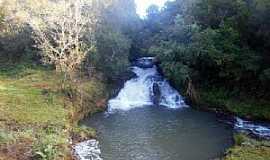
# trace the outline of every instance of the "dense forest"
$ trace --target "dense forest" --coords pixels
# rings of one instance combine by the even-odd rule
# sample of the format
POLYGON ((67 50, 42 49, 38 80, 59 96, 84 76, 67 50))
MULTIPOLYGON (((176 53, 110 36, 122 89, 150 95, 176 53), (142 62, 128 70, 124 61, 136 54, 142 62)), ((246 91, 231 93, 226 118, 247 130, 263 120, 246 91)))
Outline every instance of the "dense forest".
MULTIPOLYGON (((147 56, 156 57, 159 69, 175 88, 190 100, 190 104, 196 109, 220 112, 255 120, 270 121, 270 0, 180 0, 168 1, 162 9, 155 5, 150 6, 147 11, 147 16, 142 18, 136 13, 136 6, 134 0, 29 0, 25 1, 15 0, 0 0, 0 160, 37 158, 49 160, 54 159, 70 159, 70 145, 65 140, 71 137, 76 141, 83 140, 88 136, 94 137, 95 133, 91 129, 81 128, 77 125, 78 121, 90 113, 104 110, 107 98, 111 96, 112 89, 119 80, 128 78, 126 72, 132 61, 138 58, 147 56), (61 109, 44 109, 44 106, 57 106, 61 109), (40 105, 41 110, 36 108, 26 109, 27 107, 40 105), (29 149, 31 153, 23 154, 29 149)), ((270 150, 264 142, 255 142, 246 137, 236 135, 237 146, 227 158, 228 160, 249 159, 254 159, 254 155, 263 160, 269 159, 270 150), (240 146, 246 141, 251 141, 251 146, 240 146), (232 154, 242 149, 242 153, 238 157, 232 154)))
POLYGON ((162 71, 180 91, 187 90, 186 94, 196 103, 202 103, 213 107, 218 106, 223 106, 223 110, 246 116, 250 118, 269 119, 269 81, 269 21, 270 2, 261 0, 232 0, 228 1, 210 0, 198 0, 190 1, 178 0, 167 3, 160 11, 157 6, 153 6, 149 7, 147 16, 143 23, 142 28, 133 40, 133 49, 135 49, 135 53, 144 53, 158 57, 162 71))

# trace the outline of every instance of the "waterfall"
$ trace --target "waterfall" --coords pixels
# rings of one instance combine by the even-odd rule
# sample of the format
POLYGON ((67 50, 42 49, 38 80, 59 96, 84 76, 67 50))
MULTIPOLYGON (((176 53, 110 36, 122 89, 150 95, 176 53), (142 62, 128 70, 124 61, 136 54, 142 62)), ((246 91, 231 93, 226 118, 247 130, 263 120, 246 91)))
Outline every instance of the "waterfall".
POLYGON ((115 98, 111 99, 108 104, 108 111, 110 112, 114 110, 128 110, 139 107, 158 105, 174 109, 183 107, 187 107, 184 101, 182 96, 172 87, 166 79, 161 76, 157 69, 157 67, 154 63, 154 58, 150 57, 145 57, 147 58, 142 58, 137 60, 131 68, 132 72, 136 73, 136 77, 128 81, 124 85, 124 87, 115 98))
MULTIPOLYGON (((131 110, 130 112, 135 111, 130 109, 141 107, 145 107, 147 106, 151 107, 158 106, 174 109, 188 107, 185 103, 183 98, 169 83, 158 71, 157 67, 154 62, 154 58, 148 57, 139 59, 135 62, 131 68, 132 72, 137 76, 129 80, 124 84, 124 86, 116 97, 108 101, 108 113, 103 120, 106 120, 108 116, 112 113, 117 110, 122 110, 126 111, 131 110)), ((74 155, 80 160, 102 160, 101 149, 98 141, 93 139, 78 144, 73 147, 74 151, 74 155)), ((259 137, 270 139, 270 125, 266 124, 255 123, 250 121, 243 120, 236 117, 236 119, 232 124, 237 132, 238 131, 248 133, 255 135, 259 137)), ((113 134, 123 132, 117 129, 117 131, 113 134)), ((178 124, 182 124, 177 121, 176 125, 173 125, 174 128, 178 124)), ((124 123, 126 119, 120 122, 124 123)), ((133 136, 128 136, 124 138, 132 137, 133 136)), ((172 118, 175 116, 167 116, 172 118)), ((111 128, 109 135, 113 129, 111 128)), ((149 123, 146 120, 145 123, 149 123)), ((205 125, 204 128, 208 128, 205 125)), ((150 108, 144 108, 147 109, 152 109, 150 108)), ((194 120, 192 124, 195 123, 194 120)), ((198 123, 196 120, 196 125, 198 123)), ((102 128, 104 127, 102 123, 102 128)), ((110 123, 109 127, 112 125, 110 123)), ((117 143, 119 140, 117 138, 117 143)), ((137 117, 137 113, 135 116, 137 117)), ((139 123, 140 125, 143 123, 139 123)))

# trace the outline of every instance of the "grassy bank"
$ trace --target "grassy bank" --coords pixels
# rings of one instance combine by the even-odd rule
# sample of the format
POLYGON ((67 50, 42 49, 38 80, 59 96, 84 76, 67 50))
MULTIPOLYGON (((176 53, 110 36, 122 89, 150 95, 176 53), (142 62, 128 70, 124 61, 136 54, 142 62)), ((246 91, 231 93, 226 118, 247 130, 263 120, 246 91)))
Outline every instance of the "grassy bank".
POLYGON ((70 139, 76 135, 78 139, 84 136, 94 136, 95 132, 85 128, 76 127, 76 122, 90 112, 95 112, 102 109, 103 104, 99 101, 104 101, 105 93, 103 84, 94 79, 85 81, 79 86, 80 92, 76 93, 72 99, 66 95, 59 91, 59 82, 60 76, 50 69, 29 64, 21 64, 11 65, 2 63, 0 67, 0 160, 11 160, 20 159, 25 160, 33 158, 36 159, 53 160, 70 159, 70 139), (83 97, 83 101, 76 101, 77 96, 83 97))
POLYGON ((234 136, 235 142, 235 146, 231 148, 227 151, 227 154, 224 160, 270 160, 270 142, 268 141, 260 140, 256 140, 251 138, 246 135, 242 134, 238 134, 234 136))

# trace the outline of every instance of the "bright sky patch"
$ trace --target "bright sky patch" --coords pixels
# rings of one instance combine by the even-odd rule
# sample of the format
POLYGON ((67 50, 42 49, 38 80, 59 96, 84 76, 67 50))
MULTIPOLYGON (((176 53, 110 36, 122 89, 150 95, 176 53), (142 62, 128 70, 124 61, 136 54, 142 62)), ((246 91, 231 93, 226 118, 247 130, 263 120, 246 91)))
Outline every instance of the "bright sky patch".
POLYGON ((142 17, 144 17, 146 15, 146 11, 149 6, 153 4, 154 4, 160 7, 164 6, 164 4, 169 0, 135 0, 137 7, 137 13, 142 17))

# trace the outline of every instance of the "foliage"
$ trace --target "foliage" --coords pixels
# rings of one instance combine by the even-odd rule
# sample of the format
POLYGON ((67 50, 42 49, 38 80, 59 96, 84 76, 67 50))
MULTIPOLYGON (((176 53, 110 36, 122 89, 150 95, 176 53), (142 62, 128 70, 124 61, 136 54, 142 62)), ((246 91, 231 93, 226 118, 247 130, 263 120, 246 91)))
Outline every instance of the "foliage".
MULTIPOLYGON (((1 0, 0 5, 0 101, 0 159, 8 157, 16 159, 41 159, 45 160, 64 159, 69 155, 69 140, 72 135, 72 129, 80 119, 90 113, 104 110, 107 96, 105 90, 104 77, 114 79, 129 66, 128 56, 131 45, 131 38, 137 27, 138 21, 133 0, 114 0, 94 1, 80 0, 72 1, 30 0, 26 1, 14 0, 1 0), (63 75, 55 72, 53 68, 59 69, 63 72, 75 72, 72 81, 66 78, 65 86, 59 91, 59 80, 63 79, 63 75), (47 64, 41 67, 41 59, 47 64)), ((83 127, 79 129, 75 127, 74 131, 81 135, 94 136, 94 131, 83 127)))
POLYGON ((230 91, 235 91, 244 92, 255 97, 269 99, 269 81, 268 76, 269 64, 269 54, 266 54, 269 49, 268 45, 268 41, 263 41, 269 38, 267 29, 261 26, 261 23, 268 27, 268 22, 269 2, 257 0, 245 1, 247 0, 240 0, 236 1, 232 0, 225 1, 221 0, 197 0, 193 1, 177 0, 172 2, 168 2, 161 11, 156 11, 150 7, 151 11, 145 21, 144 27, 142 31, 146 35, 140 37, 143 41, 141 46, 148 54, 157 56, 160 61, 160 66, 166 75, 178 88, 182 88, 186 86, 191 79, 197 88, 210 86, 221 87, 225 87, 230 91), (267 34, 258 34, 262 31, 267 34))
POLYGON ((118 76, 128 65, 128 61, 129 51, 131 47, 131 42, 130 38, 139 26, 139 19, 136 13, 134 0, 124 0, 88 1, 84 0, 68 1, 52 1, 48 0, 36 1, 36 0, 22 1, 14 0, 10 1, 4 0, 0 2, 1 14, 1 19, 0 48, 4 48, 0 54, 1 58, 12 59, 15 63, 20 57, 24 58, 28 56, 33 56, 37 62, 41 56, 46 63, 53 64, 59 70, 66 72, 73 72, 78 69, 82 69, 90 73, 96 68, 100 71, 105 72, 108 78, 112 78, 118 76), (99 63, 104 60, 104 66, 99 63))
POLYGON ((251 138, 246 135, 242 134, 238 134, 233 137, 235 137, 235 141, 238 142, 235 146, 227 151, 227 154, 225 158, 223 159, 228 160, 254 160, 252 159, 261 160, 269 160, 270 154, 269 155, 270 152, 269 147, 270 145, 268 141, 251 139, 251 138))
POLYGON ((106 107, 106 102, 108 94, 107 90, 106 85, 102 80, 100 77, 92 77, 91 79, 87 79, 83 78, 83 79, 76 83, 72 82, 68 85, 70 90, 72 90, 68 92, 71 93, 67 96, 72 96, 70 98, 74 107, 72 108, 70 120, 76 125, 78 121, 88 116, 97 112, 104 111, 106 107))
POLYGON ((4 0, 0 2, 0 7, 1 11, 0 16, 0 50, 1 48, 0 55, 1 59, 12 62, 22 61, 27 57, 34 57, 31 55, 33 48, 32 49, 33 41, 33 40, 31 36, 31 30, 29 26, 24 23, 25 17, 25 16, 24 12, 20 12, 20 8, 16 6, 14 1, 8 1, 4 0))
POLYGON ((95 36, 96 40, 96 51, 89 55, 88 61, 91 67, 97 68, 98 70, 103 72, 105 77, 111 80, 113 79, 117 79, 121 73, 123 73, 129 65, 129 54, 131 47, 131 39, 134 35, 139 25, 139 20, 135 9, 135 5, 133 0, 107 0, 103 1, 99 1, 99 6, 95 6, 100 10, 99 26, 98 24, 95 36))
POLYGON ((261 100, 259 100, 253 97, 248 96, 243 93, 239 95, 238 91, 230 91, 224 88, 210 88, 206 89, 200 89, 199 91, 201 98, 200 96, 200 101, 199 103, 201 107, 207 107, 207 109, 217 110, 229 112, 239 116, 251 119, 270 120, 270 105, 269 101, 261 100))
POLYGON ((44 132, 40 134, 42 135, 38 135, 36 142, 35 142, 33 147, 34 151, 34 155, 36 159, 47 160, 56 160, 60 158, 58 157, 63 157, 66 153, 68 148, 58 148, 62 145, 65 145, 67 140, 67 139, 66 135, 60 134, 58 133, 63 133, 56 130, 53 130, 53 133, 51 130, 51 133, 47 131, 48 132, 44 132))
POLYGON ((106 27, 101 29, 97 36, 97 52, 94 53, 90 55, 90 61, 92 61, 97 68, 98 69, 102 71, 107 77, 112 78, 116 76, 120 75, 120 73, 124 72, 129 65, 128 57, 129 55, 130 44, 130 40, 126 38, 123 34, 117 31, 113 31, 112 29, 106 27), (104 63, 99 63, 102 62, 104 63))
POLYGON ((86 135, 90 137, 95 136, 95 132, 91 129, 81 128, 72 129, 82 117, 99 111, 104 110, 107 96, 104 77, 111 79, 115 78, 128 67, 129 63, 128 59, 132 35, 127 34, 135 32, 138 21, 133 0, 116 0, 92 1, 82 0, 70 1, 32 0, 25 1, 13 0, 1 0, 0 5, 0 116, 0 159, 8 157, 23 159, 41 159, 45 160, 64 159, 69 155, 69 140, 72 136, 72 130, 83 136, 86 135), (67 75, 66 71, 71 73, 72 82, 61 74, 55 72, 53 68, 59 69, 67 75), (59 91, 59 79, 65 79, 65 86, 59 91), (40 66, 41 58, 46 65, 40 66))

